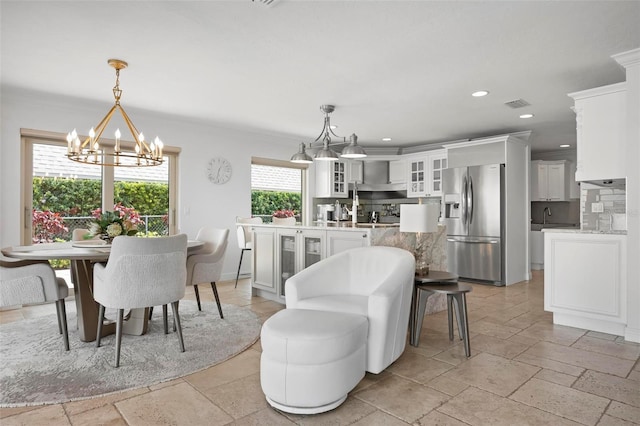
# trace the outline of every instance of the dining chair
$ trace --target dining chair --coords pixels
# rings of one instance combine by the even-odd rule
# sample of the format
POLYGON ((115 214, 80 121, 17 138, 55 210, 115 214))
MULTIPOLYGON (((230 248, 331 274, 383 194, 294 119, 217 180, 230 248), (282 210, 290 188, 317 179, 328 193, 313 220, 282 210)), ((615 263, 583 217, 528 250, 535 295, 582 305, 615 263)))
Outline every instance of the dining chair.
POLYGON ((66 281, 62 278, 56 277, 55 272, 48 262, 44 261, 18 260, 1 256, 0 261, 0 307, 50 302, 55 301, 59 331, 63 336, 65 350, 69 352, 69 343, 65 301, 69 291, 66 281))
POLYGON ((251 232, 249 229, 249 225, 254 224, 259 224, 263 223, 262 218, 258 217, 244 218, 240 217, 236 217, 237 229, 236 228, 237 234, 238 245, 241 250, 241 254, 239 262, 235 285, 236 289, 238 281, 242 263, 244 251, 251 250, 253 246, 251 232))
POLYGON ((207 283, 211 285, 221 319, 224 318, 218 293, 216 283, 221 277, 224 259, 228 242, 229 230, 209 227, 203 227, 197 232, 196 240, 201 241, 205 243, 203 247, 195 253, 187 257, 187 276, 186 285, 193 285, 199 311, 202 311, 198 288, 198 284, 207 283))
POLYGON ((152 306, 163 305, 164 332, 168 334, 167 313, 166 305, 171 303, 174 321, 179 340, 181 351, 185 350, 177 303, 185 295, 187 239, 186 233, 174 236, 154 238, 143 238, 120 236, 114 238, 109 259, 106 265, 98 264, 94 266, 94 281, 93 296, 99 307, 96 347, 100 347, 105 308, 117 309, 116 326, 116 347, 115 366, 119 367, 124 309, 146 308, 152 306))

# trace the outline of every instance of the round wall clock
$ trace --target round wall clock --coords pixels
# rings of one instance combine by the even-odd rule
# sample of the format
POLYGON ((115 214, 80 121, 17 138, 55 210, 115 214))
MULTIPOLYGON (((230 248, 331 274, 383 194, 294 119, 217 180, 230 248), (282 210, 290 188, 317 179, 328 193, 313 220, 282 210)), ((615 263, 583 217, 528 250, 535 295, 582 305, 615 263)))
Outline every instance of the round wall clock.
POLYGON ((207 174, 208 178, 212 183, 217 184, 223 184, 229 181, 232 173, 232 169, 231 165, 229 161, 221 157, 217 157, 212 159, 208 162, 207 170, 207 174))

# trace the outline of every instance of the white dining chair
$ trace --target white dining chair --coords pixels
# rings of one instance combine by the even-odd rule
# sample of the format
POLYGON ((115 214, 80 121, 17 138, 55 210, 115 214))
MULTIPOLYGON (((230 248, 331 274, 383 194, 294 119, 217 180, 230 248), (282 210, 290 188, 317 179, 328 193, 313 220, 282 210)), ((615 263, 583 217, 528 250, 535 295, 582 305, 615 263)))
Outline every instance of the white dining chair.
POLYGON ((253 245, 252 240, 251 232, 249 228, 250 224, 259 224, 263 223, 262 218, 258 217, 254 217, 248 218, 236 217, 237 229, 237 235, 238 245, 241 250, 241 253, 237 273, 235 284, 235 288, 237 285, 241 268, 243 257, 244 252, 252 250, 253 245))
POLYGON ((199 311, 202 311, 198 288, 198 284, 207 283, 211 285, 221 319, 224 318, 218 293, 216 283, 221 277, 224 259, 228 243, 229 230, 209 227, 203 227, 198 232, 195 240, 205 242, 204 246, 195 253, 187 257, 187 276, 186 285, 193 285, 199 311))
POLYGON ((154 238, 143 238, 120 236, 114 238, 109 259, 106 265, 98 264, 94 265, 94 283, 93 294, 95 300, 99 305, 98 325, 96 347, 100 347, 105 308, 117 309, 116 328, 116 349, 115 366, 119 367, 124 310, 163 305, 164 332, 168 334, 167 313, 166 305, 170 303, 172 307, 174 322, 179 339, 181 351, 185 351, 178 309, 178 302, 185 295, 187 239, 186 233, 174 236, 154 238))
POLYGON ((1 256, 0 261, 0 307, 35 304, 55 301, 59 331, 63 336, 65 350, 69 352, 69 344, 65 300, 69 293, 68 285, 63 278, 56 277, 55 272, 48 262, 44 261, 17 260, 1 256))

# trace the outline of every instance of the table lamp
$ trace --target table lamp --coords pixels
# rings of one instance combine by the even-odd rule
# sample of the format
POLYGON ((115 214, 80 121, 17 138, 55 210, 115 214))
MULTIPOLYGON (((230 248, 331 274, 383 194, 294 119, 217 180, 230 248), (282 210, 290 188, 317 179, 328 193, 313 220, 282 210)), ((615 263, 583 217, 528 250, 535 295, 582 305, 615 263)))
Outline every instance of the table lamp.
POLYGON ((426 244, 423 234, 429 232, 436 232, 440 206, 437 204, 401 204, 400 209, 400 232, 411 232, 416 233, 416 245, 414 251, 414 255, 416 262, 416 275, 427 275, 429 271, 429 266, 425 257, 425 248, 426 244))

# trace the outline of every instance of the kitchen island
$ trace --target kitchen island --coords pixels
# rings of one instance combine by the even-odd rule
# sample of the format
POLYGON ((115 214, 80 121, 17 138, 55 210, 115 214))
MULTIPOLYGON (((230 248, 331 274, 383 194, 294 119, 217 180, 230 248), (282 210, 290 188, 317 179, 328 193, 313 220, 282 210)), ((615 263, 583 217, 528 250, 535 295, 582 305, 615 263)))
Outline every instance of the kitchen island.
POLYGON ((621 336, 625 336, 627 321, 627 300, 626 231, 591 231, 575 229, 560 229, 549 228, 543 229, 544 239, 544 309, 553 313, 553 323, 621 336))
MULTIPOLYGON (((285 302, 285 281, 294 274, 329 256, 350 249, 375 245, 381 245, 398 247, 412 251, 415 246, 415 233, 399 233, 399 224, 363 223, 354 224, 348 220, 344 222, 318 222, 310 226, 292 225, 255 224, 250 226, 253 235, 252 296, 258 296, 281 303, 285 302)), ((445 228, 441 227, 436 233, 426 235, 429 246, 429 255, 436 261, 434 269, 446 270, 446 265, 441 265, 444 257, 445 228)), ((446 309, 446 298, 431 297, 427 306, 427 313, 437 312, 446 309)))

